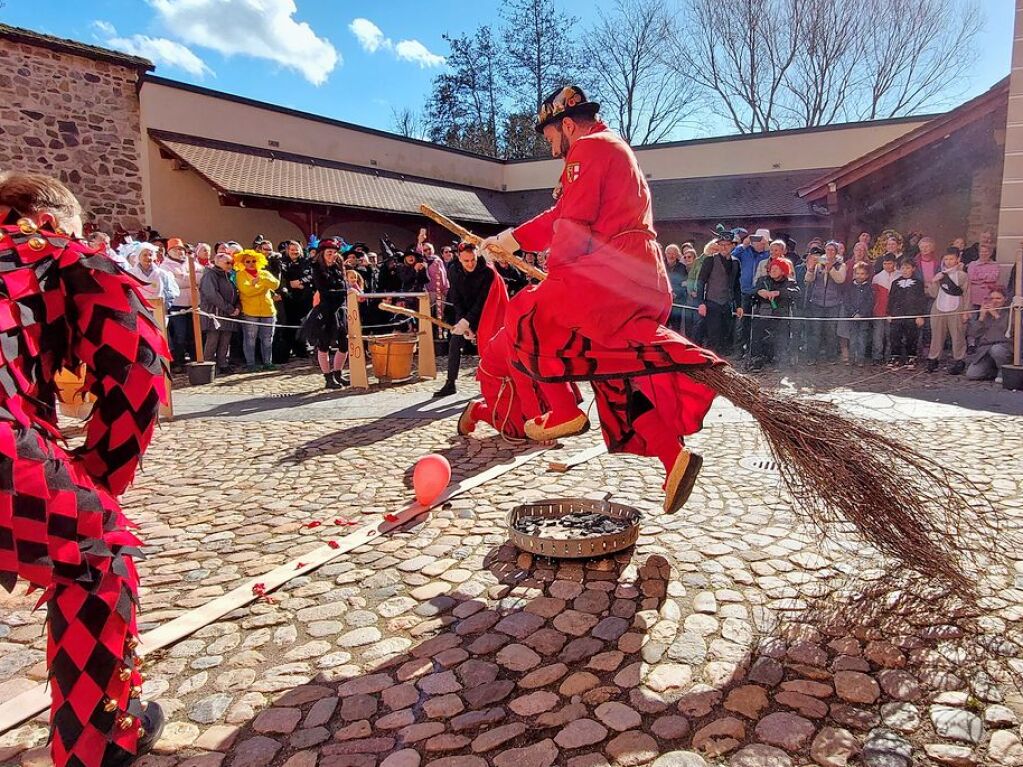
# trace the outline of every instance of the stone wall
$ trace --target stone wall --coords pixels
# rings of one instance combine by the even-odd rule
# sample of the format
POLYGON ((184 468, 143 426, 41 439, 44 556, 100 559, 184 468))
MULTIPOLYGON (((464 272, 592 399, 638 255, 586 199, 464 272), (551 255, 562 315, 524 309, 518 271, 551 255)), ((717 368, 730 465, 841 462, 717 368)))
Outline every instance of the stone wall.
POLYGON ((146 224, 141 161, 140 111, 137 84, 141 73, 137 66, 126 66, 9 39, 0 39, 0 170, 21 170, 43 172, 61 178, 77 195, 85 212, 85 220, 112 234, 119 226, 133 232, 146 224))

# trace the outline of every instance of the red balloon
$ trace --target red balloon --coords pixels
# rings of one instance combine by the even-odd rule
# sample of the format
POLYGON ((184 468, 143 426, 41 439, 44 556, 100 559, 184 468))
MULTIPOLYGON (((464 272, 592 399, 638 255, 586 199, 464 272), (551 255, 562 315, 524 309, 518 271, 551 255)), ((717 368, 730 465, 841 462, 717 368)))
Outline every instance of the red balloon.
POLYGON ((451 466, 445 457, 435 454, 430 454, 420 459, 415 466, 413 476, 413 485, 417 501, 424 506, 429 506, 439 497, 449 484, 451 477, 451 466))

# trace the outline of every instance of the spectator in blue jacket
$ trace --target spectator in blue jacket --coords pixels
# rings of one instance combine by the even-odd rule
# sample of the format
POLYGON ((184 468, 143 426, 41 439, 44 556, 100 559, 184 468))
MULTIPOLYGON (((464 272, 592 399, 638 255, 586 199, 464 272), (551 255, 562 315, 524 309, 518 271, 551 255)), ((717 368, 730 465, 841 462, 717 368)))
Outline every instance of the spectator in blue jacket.
MULTIPOLYGON (((770 257, 769 246, 771 235, 769 230, 761 228, 756 230, 754 234, 749 236, 749 245, 738 245, 732 252, 732 257, 739 262, 739 278, 741 297, 741 304, 744 314, 749 314, 757 298, 755 285, 759 265, 770 257)), ((749 318, 739 318, 736 330, 737 344, 744 350, 749 341, 749 318)))

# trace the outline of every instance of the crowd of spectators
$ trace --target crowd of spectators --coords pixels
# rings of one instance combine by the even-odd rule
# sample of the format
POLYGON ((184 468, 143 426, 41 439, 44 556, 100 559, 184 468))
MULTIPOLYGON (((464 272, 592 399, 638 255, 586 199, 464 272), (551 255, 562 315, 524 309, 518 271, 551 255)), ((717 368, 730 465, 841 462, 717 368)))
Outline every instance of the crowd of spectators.
MULTIPOLYGON (((688 337, 752 371, 832 363, 916 368, 935 373, 945 361, 946 372, 976 380, 993 380, 1011 356, 1009 310, 1014 282, 1011 265, 997 263, 993 233, 984 232, 971 247, 960 237, 941 250, 932 237, 886 230, 876 237, 864 231, 849 248, 844 242, 811 239, 801 254, 790 237, 773 237, 769 230, 719 227, 700 251, 692 242, 664 247, 665 266, 674 297, 669 324, 688 337)), ((220 374, 232 373, 242 359, 247 370, 270 369, 295 357, 309 357, 312 345, 298 329, 314 307, 318 293, 314 278, 318 242, 286 241, 276 244, 258 235, 248 250, 236 241, 190 245, 177 238, 130 241, 114 249, 107 234, 93 232, 90 241, 140 280, 146 297, 162 299, 170 310, 168 332, 175 368, 194 358, 188 255, 193 256, 206 359, 216 362, 220 374)), ((454 309, 448 299, 453 283, 465 276, 458 260, 458 242, 435 248, 422 228, 416 241, 401 251, 385 237, 380 240, 382 256, 361 242, 343 246, 340 253, 347 289, 367 293, 428 293, 435 316, 452 322, 454 309)), ((410 328, 410 319, 378 310, 378 301, 363 301, 359 310, 367 335, 410 328)), ((513 267, 494 264, 512 295, 530 282, 513 267)), ((543 269, 546 255, 526 253, 523 258, 543 269)))
POLYGON ((934 238, 913 233, 907 237, 889 229, 876 238, 864 231, 850 247, 839 241, 810 240, 801 254, 789 237, 773 238, 769 229, 728 229, 720 225, 700 253, 692 242, 664 247, 665 264, 674 297, 670 324, 689 338, 754 371, 770 366, 784 369, 830 363, 918 368, 934 374, 945 364, 947 373, 975 380, 994 380, 1011 357, 1009 310, 1015 282, 1014 266, 996 262, 995 237, 988 231, 971 247, 960 237, 941 250, 934 238))

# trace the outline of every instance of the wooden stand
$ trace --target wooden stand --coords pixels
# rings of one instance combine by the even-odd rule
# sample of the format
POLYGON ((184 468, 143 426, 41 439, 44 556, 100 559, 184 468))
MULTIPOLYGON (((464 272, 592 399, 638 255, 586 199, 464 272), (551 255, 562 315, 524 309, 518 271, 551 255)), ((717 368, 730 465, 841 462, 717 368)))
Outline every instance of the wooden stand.
MULTIPOLYGON (((353 291, 347 294, 347 306, 350 380, 352 388, 361 389, 369 389, 365 343, 359 311, 359 298, 382 298, 390 300, 397 298, 414 298, 418 299, 419 313, 430 317, 430 302, 429 295, 425 293, 392 294, 378 293, 369 293, 359 294, 353 291)), ((418 339, 417 372, 420 378, 436 378, 437 373, 432 324, 428 319, 419 318, 417 335, 418 339)))

